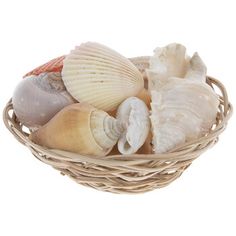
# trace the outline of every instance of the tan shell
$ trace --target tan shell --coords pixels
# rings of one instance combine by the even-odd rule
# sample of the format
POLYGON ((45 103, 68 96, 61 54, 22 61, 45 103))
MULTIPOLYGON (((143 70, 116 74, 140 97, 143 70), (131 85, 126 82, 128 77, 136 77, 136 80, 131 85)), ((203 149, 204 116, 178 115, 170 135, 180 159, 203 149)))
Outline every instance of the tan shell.
POLYGON ((88 42, 77 47, 65 58, 62 73, 62 78, 67 89, 74 98, 80 102, 87 102, 97 108, 106 111, 115 110, 122 101, 129 97, 137 95, 144 87, 144 83, 142 75, 136 67, 126 58, 109 48, 100 44, 88 42))
POLYGON ((57 149, 86 155, 103 156, 107 154, 117 142, 123 130, 115 118, 109 116, 106 112, 98 110, 86 103, 77 103, 66 107, 56 114, 47 124, 31 134, 29 139, 38 144, 53 149, 57 149))

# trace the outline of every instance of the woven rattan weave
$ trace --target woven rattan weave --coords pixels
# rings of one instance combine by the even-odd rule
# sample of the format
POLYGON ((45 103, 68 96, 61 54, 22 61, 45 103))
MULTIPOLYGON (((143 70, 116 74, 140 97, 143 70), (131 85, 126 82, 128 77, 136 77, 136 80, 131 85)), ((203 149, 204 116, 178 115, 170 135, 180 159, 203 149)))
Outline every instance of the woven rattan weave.
POLYGON ((149 154, 115 155, 98 158, 92 157, 56 150, 51 150, 37 145, 33 143, 28 139, 29 131, 19 123, 14 113, 11 100, 7 104, 4 110, 3 115, 4 122, 6 126, 16 139, 30 149, 30 150, 36 158, 60 171, 63 175, 67 175, 77 182, 83 185, 92 187, 96 189, 117 193, 139 193, 148 191, 166 186, 180 176, 186 168, 190 166, 192 162, 204 152, 215 144, 218 140, 219 135, 223 132, 232 113, 232 107, 228 100, 228 97, 225 89, 221 82, 211 77, 207 77, 207 83, 216 91, 220 93, 218 95, 220 103, 216 121, 211 130, 207 135, 194 141, 185 144, 172 150, 171 152, 163 154, 149 154))

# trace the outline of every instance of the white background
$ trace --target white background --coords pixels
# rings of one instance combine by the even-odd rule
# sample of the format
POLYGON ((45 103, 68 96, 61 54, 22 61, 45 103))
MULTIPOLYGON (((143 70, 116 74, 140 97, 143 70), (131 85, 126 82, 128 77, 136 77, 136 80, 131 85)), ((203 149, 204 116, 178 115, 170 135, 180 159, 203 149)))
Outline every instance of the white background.
MULTIPOLYGON (((190 168, 177 180, 167 187, 139 195, 117 195, 98 191, 78 185, 52 168, 36 160, 24 146, 18 143, 0 121, 0 236, 16 235, 33 236, 44 235, 104 235, 183 235, 236 235, 236 193, 235 120, 233 116, 227 129, 221 136, 218 144, 194 162, 190 168)), ((43 1, 9 0, 0 2, 0 60, 1 82, 0 109, 2 110, 5 104, 11 96, 16 85, 25 73, 52 58, 69 52, 74 46, 86 41, 96 41, 107 45, 128 57, 143 55, 151 55, 154 48, 173 42, 180 42, 186 46, 190 54, 197 50, 208 66, 208 74, 220 79, 227 88, 231 102, 235 104, 236 77, 235 73, 236 63, 236 39, 235 35, 236 11, 233 0, 216 1, 151 1, 147 0, 143 1, 88 1, 43 1)))

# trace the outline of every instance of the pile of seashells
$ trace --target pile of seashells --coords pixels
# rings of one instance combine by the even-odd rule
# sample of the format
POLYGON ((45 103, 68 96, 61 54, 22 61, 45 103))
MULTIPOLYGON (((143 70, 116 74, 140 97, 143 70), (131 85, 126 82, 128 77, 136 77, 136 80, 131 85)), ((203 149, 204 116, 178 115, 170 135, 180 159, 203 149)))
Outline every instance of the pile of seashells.
POLYGON ((169 152, 177 146, 206 135, 215 122, 219 103, 218 97, 212 89, 206 82, 206 66, 196 52, 191 58, 186 53, 185 47, 180 44, 170 44, 165 47, 159 47, 154 50, 154 54, 146 63, 149 68, 144 68, 139 64, 137 59, 128 59, 108 47, 97 43, 88 42, 76 47, 68 55, 57 58, 37 68, 26 75, 16 88, 13 97, 13 108, 18 120, 32 131, 29 137, 30 140, 39 145, 52 149, 58 149, 85 155, 104 156, 108 154, 159 153, 169 152))

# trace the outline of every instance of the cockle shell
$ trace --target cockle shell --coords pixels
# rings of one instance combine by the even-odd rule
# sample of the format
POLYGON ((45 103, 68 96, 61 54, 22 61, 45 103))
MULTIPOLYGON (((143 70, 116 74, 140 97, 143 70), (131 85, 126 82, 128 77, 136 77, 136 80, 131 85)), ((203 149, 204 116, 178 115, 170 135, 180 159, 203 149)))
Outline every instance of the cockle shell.
POLYGON ((134 65, 126 58, 109 48, 100 44, 88 42, 77 47, 65 58, 62 73, 62 78, 68 91, 74 98, 80 102, 87 102, 97 108, 106 111, 115 110, 122 101, 131 96, 137 95, 144 87, 144 83, 142 75, 134 65))
MULTIPOLYGON (((23 76, 26 77, 32 75, 38 75, 44 72, 61 72, 63 67, 63 62, 66 56, 64 55, 59 57, 58 57, 51 60, 36 68, 29 72, 25 75, 23 76)), ((149 68, 149 61, 150 57, 148 56, 141 56, 143 57, 138 57, 128 58, 142 74, 145 81, 146 80, 147 80, 146 72, 145 70, 149 68)), ((146 86, 145 88, 147 88, 146 86)))
POLYGON ((106 155, 117 142, 118 139, 123 131, 122 127, 116 119, 110 116, 105 112, 97 109, 86 103, 75 103, 64 108, 59 112, 46 124, 35 132, 31 133, 29 138, 34 142, 40 145, 53 149, 57 149, 86 155, 101 156, 106 155))
POLYGON ((143 101, 135 97, 130 97, 123 102, 119 107, 117 111, 117 120, 120 121, 124 128, 125 132, 123 132, 118 142, 118 150, 123 154, 131 154, 136 152, 144 143, 148 135, 150 128, 149 110, 143 101))
POLYGON ((62 80, 61 79, 60 73, 54 72, 49 73, 42 73, 37 76, 33 75, 26 78, 21 81, 16 88, 13 95, 13 105, 14 111, 17 117, 21 123, 28 127, 33 129, 45 124, 47 122, 59 111, 64 107, 75 102, 75 101, 66 90, 62 80))
POLYGON ((174 43, 173 43, 163 47, 157 47, 154 51, 154 56, 150 57, 149 65, 149 69, 146 69, 149 81, 149 90, 156 89, 159 85, 159 83, 170 77, 176 77, 183 78, 185 75, 188 68, 189 62, 189 57, 186 53, 186 49, 183 45, 174 43))
POLYGON ((154 153, 162 153, 167 152, 179 145, 203 136, 208 133, 210 129, 215 122, 219 104, 218 98, 210 86, 205 83, 206 73, 206 68, 200 57, 195 53, 193 57, 191 58, 186 75, 186 78, 181 78, 173 77, 161 79, 160 83, 156 90, 152 90, 151 93, 152 100, 151 105, 152 111, 151 118, 153 137, 154 153))

